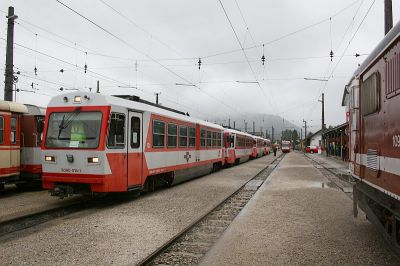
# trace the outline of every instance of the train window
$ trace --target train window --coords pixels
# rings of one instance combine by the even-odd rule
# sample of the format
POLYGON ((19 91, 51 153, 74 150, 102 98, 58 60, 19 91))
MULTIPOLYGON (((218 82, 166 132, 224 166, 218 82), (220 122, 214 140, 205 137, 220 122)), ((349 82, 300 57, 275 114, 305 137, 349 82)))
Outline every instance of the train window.
POLYGON ((180 126, 179 129, 179 146, 182 147, 187 147, 187 129, 189 129, 185 126, 180 126))
POLYGON ((154 120, 153 123, 153 147, 160 148, 164 147, 165 145, 164 146, 165 139, 164 141, 165 133, 165 123, 161 121, 154 120))
POLYGON ((365 80, 363 81, 361 89, 362 109, 362 113, 364 116, 367 115, 374 113, 379 110, 379 74, 377 71, 365 80))
POLYGON ((189 130, 189 147, 195 147, 196 143, 196 132, 195 128, 190 127, 189 130))
POLYGON ((136 117, 131 117, 131 148, 139 148, 140 146, 140 137, 141 135, 140 131, 141 123, 140 118, 136 117))
POLYGON ((168 140, 167 138, 168 143, 169 144, 167 144, 169 148, 172 148, 177 146, 177 125, 173 124, 168 124, 168 140))
POLYGON ((15 118, 11 118, 11 130, 10 134, 11 144, 15 144, 17 141, 16 137, 17 133, 16 135, 17 119, 15 118))
POLYGON ((213 147, 217 147, 217 132, 212 132, 212 145, 213 147))
POLYGON ((229 138, 229 147, 234 148, 235 146, 235 139, 234 135, 230 135, 229 138))
POLYGON ((222 143, 222 139, 220 138, 222 138, 222 134, 221 133, 217 133, 217 139, 218 137, 217 141, 217 145, 220 149, 222 143))
POLYGON ((4 117, 2 116, 0 116, 0 144, 3 144, 4 142, 4 117))
POLYGON ((37 146, 40 146, 42 142, 43 133, 44 125, 44 121, 45 117, 43 116, 36 116, 37 128, 37 136, 38 134, 37 141, 37 146))
POLYGON ((112 113, 111 116, 109 125, 109 129, 107 147, 110 148, 124 148, 125 146, 125 116, 124 114, 116 113, 112 113))
POLYGON ((202 147, 206 147, 206 131, 207 130, 201 129, 200 138, 200 146, 202 147))
POLYGON ((207 131, 207 147, 211 147, 212 145, 212 132, 211 131, 207 131))
MULTIPOLYGON (((93 149, 98 148, 101 132, 102 113, 97 111, 83 112, 76 108, 74 111, 64 112, 54 112, 49 115, 47 126, 47 132, 45 142, 46 148, 84 148, 93 149)), ((114 129, 118 126, 113 122, 112 126, 110 121, 110 127, 109 134, 117 129, 114 129)))

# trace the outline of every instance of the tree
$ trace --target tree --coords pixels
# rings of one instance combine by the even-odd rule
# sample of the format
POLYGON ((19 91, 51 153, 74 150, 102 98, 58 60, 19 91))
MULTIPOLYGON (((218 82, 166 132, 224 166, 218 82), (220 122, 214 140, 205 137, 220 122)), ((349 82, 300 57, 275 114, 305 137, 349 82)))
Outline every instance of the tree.
POLYGON ((293 132, 292 137, 293 135, 293 140, 295 141, 299 140, 299 135, 296 129, 294 129, 293 132))
POLYGON ((299 136, 297 130, 291 130, 287 129, 287 130, 282 131, 282 135, 281 139, 284 140, 288 140, 296 142, 299 138, 299 136))

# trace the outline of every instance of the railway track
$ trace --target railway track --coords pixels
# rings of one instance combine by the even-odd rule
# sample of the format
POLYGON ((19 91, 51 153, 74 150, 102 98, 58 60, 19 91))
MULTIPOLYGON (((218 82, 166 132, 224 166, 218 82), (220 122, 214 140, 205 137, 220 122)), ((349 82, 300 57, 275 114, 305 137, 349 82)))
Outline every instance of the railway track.
POLYGON ((334 184, 334 186, 341 190, 342 191, 348 196, 351 198, 353 197, 352 192, 353 194, 353 179, 350 174, 342 173, 337 172, 332 169, 336 168, 332 168, 326 167, 324 162, 320 162, 309 156, 308 157, 305 153, 306 158, 307 158, 312 161, 314 167, 318 169, 321 173, 323 175, 330 181, 334 184))
POLYGON ((110 195, 100 198, 84 198, 78 201, 73 203, 69 203, 64 206, 53 208, 35 213, 24 215, 14 218, 0 222, 0 237, 13 233, 48 222, 52 220, 83 211, 94 209, 99 209, 104 208, 118 204, 122 203, 125 201, 134 199, 135 195, 123 197, 118 197, 114 195, 110 195))
POLYGON ((127 195, 121 196, 111 194, 101 198, 83 198, 78 201, 71 203, 62 206, 44 210, 36 213, 30 213, 13 218, 2 221, 0 221, 0 237, 4 236, 45 223, 53 220, 59 218, 76 213, 93 209, 105 208, 111 206, 122 203, 126 201, 134 199, 137 195, 127 195))
POLYGON ((140 262, 138 265, 197 265, 205 254, 231 223, 264 182, 269 182, 268 178, 272 172, 283 158, 284 154, 281 154, 278 158, 271 162, 267 167, 262 170, 253 178, 233 193, 226 198, 214 208, 196 221, 177 234, 166 243, 140 262))
POLYGON ((99 205, 99 200, 92 198, 86 198, 74 203, 70 203, 64 206, 54 208, 24 215, 14 218, 3 221, 0 222, 0 237, 19 231, 48 222, 55 219, 81 211, 96 207, 96 205, 99 205))

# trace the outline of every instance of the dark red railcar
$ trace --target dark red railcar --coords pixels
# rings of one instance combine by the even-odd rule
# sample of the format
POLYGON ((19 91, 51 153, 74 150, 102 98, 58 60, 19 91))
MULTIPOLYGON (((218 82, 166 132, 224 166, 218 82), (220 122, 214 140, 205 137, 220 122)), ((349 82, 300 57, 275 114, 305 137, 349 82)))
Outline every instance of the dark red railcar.
POLYGON ((399 22, 385 37, 358 69, 346 87, 345 93, 348 97, 347 103, 349 120, 348 139, 350 166, 351 173, 356 180, 354 187, 354 211, 356 216, 358 206, 365 212, 369 220, 374 223, 390 242, 394 248, 400 251, 400 146, 400 25, 399 22))

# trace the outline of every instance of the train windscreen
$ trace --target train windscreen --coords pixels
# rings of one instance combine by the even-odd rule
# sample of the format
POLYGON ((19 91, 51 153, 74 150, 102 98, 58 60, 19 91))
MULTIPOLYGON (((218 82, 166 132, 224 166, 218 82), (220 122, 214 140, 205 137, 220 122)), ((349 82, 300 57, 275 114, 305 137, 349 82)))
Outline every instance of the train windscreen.
POLYGON ((46 148, 72 148, 93 149, 98 147, 99 143, 102 114, 101 112, 85 112, 75 111, 73 112, 55 112, 50 114, 48 124, 45 144, 46 148))

